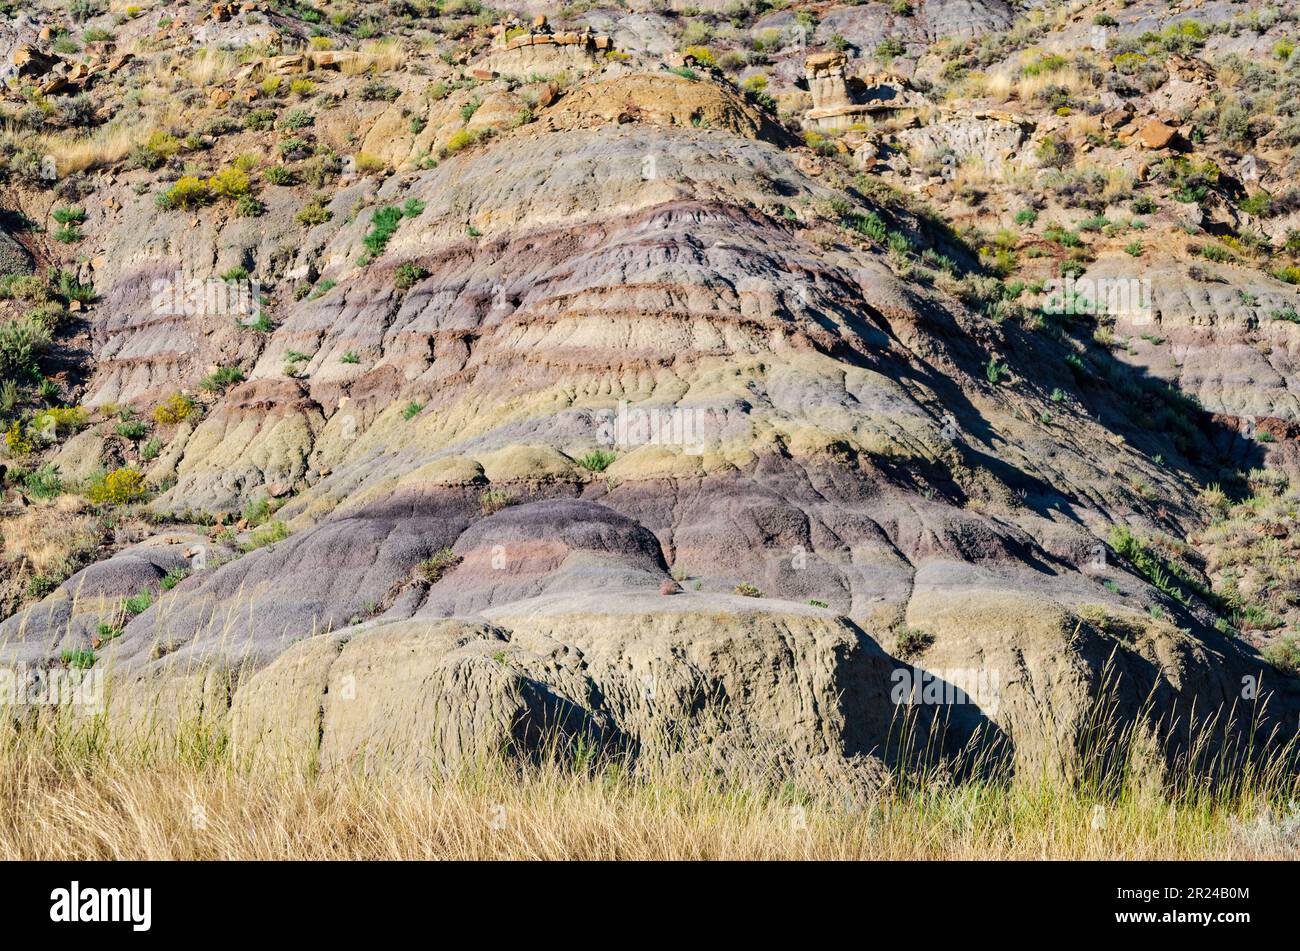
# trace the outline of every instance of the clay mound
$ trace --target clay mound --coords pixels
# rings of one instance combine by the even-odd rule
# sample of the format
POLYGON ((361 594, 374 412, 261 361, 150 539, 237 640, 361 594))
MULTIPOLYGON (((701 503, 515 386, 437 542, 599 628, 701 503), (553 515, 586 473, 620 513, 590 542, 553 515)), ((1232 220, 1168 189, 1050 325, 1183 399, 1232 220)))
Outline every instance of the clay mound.
POLYGON ((690 79, 664 70, 656 73, 638 73, 586 84, 567 94, 543 115, 542 126, 556 131, 591 128, 599 125, 637 123, 675 127, 720 129, 740 137, 787 144, 791 137, 759 109, 746 101, 733 87, 707 78, 690 79))
POLYGON ((122 550, 106 560, 92 564, 72 575, 40 602, 0 623, 0 658, 21 663, 41 664, 64 649, 82 649, 92 642, 100 624, 116 625, 123 620, 123 599, 146 593, 155 597, 160 593, 163 578, 170 572, 188 568, 191 562, 185 554, 200 537, 188 535, 177 535, 172 544, 159 537, 122 550))
POLYGON ((463 561, 434 584, 420 612, 422 616, 462 615, 554 590, 571 592, 607 589, 618 586, 656 587, 665 579, 667 569, 657 538, 648 528, 611 509, 587 500, 561 498, 513 506, 473 524, 457 541, 453 550, 463 561))
POLYGON ((298 638, 358 623, 379 614, 397 585, 412 578, 420 561, 452 543, 468 523, 475 502, 471 497, 448 493, 418 509, 413 503, 372 509, 328 523, 251 552, 234 561, 198 575, 137 617, 114 644, 110 662, 134 667, 167 656, 208 659, 216 655, 235 661, 264 663, 298 638))
POLYGON ((488 625, 460 620, 388 623, 350 636, 315 638, 295 645, 241 687, 233 702, 232 734, 242 754, 309 749, 325 771, 391 759, 443 769, 506 745, 525 755, 550 733, 585 734, 647 755, 673 739, 661 733, 665 721, 684 727, 684 737, 708 730, 714 755, 751 755, 755 748, 780 758, 829 758, 835 765, 881 751, 888 738, 890 662, 874 643, 847 620, 786 603, 757 611, 748 599, 698 595, 672 599, 627 591, 538 599, 510 607, 510 618, 488 625))

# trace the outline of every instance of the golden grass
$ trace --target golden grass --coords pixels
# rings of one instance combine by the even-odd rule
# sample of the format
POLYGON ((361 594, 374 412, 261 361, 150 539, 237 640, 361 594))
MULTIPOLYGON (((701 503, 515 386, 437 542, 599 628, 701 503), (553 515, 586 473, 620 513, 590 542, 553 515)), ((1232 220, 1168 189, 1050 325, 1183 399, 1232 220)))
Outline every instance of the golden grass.
POLYGON ((42 136, 40 147, 44 153, 54 156, 58 173, 64 175, 114 163, 126 157, 140 135, 140 130, 128 124, 110 124, 102 127, 90 136, 77 138, 58 136, 42 136))
POLYGON ((384 73, 402 67, 411 56, 396 38, 362 41, 356 52, 360 54, 351 59, 345 59, 339 65, 339 71, 346 76, 357 76, 371 72, 384 73))
POLYGON ((1010 99, 1015 85, 1015 78, 1005 72, 996 72, 987 76, 984 81, 984 94, 991 98, 1004 102, 1010 99))
POLYGON ((95 517, 80 512, 81 502, 75 496, 65 495, 51 503, 36 502, 31 507, 3 524, 4 557, 10 561, 24 561, 37 574, 47 574, 56 571, 78 555, 93 549, 99 544, 100 534, 95 517))
POLYGON ((1067 67, 1057 70, 1036 75, 1019 77, 1015 82, 1015 95, 1020 102, 1030 102, 1052 87, 1064 87, 1072 97, 1091 93, 1094 88, 1092 80, 1073 67, 1067 67))
POLYGON ((197 87, 203 88, 215 82, 222 82, 233 77, 242 64, 237 52, 210 47, 206 47, 198 50, 188 58, 185 73, 188 80, 197 87))
POLYGON ((126 741, 101 720, 45 711, 20 730, 8 716, 0 728, 0 859, 1179 859, 1296 857, 1294 787, 1269 768, 1231 783, 1192 782, 1177 792, 1127 774, 1117 787, 1039 778, 954 782, 935 774, 905 781, 895 778, 871 788, 809 775, 777 782, 752 763, 741 773, 719 773, 684 755, 650 767, 583 758, 527 766, 495 759, 442 775, 374 771, 324 777, 286 763, 253 767, 234 758, 220 728, 192 724, 165 737, 126 741))

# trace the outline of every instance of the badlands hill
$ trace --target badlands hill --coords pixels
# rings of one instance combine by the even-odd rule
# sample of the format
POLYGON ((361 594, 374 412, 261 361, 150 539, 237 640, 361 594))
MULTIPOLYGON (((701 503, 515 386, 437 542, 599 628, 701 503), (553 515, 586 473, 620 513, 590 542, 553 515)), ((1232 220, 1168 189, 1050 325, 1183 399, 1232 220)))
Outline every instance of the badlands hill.
POLYGON ((855 768, 897 755, 898 685, 932 675, 946 691, 907 715, 945 724, 953 748, 978 735, 1026 764, 1065 764, 1104 719, 1180 744, 1193 723, 1215 717, 1232 740, 1293 735, 1300 703, 1297 356, 1300 352, 1300 25, 1287 5, 1211 1, 1007 5, 999 0, 874 0, 856 5, 743 3, 482 7, 476 1, 112 5, 76 0, 12 8, 0 31, 6 82, 0 348, 6 449, 0 649, 10 666, 109 670, 123 709, 159 704, 228 720, 237 745, 312 747, 326 767, 378 752, 435 764, 557 730, 645 750, 664 740, 664 726, 717 738, 718 749, 763 750, 855 768))

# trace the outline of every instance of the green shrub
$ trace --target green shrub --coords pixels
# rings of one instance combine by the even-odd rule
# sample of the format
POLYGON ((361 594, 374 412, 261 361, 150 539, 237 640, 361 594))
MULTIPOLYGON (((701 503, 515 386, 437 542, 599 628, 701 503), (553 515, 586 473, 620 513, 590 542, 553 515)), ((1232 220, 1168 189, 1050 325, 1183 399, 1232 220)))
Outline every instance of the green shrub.
POLYGON ((389 206, 378 210, 373 213, 371 219, 371 229, 363 239, 363 243, 372 259, 382 254, 404 216, 401 208, 389 206))
POLYGON ((280 128, 288 130, 296 130, 314 125, 314 118, 309 110, 301 108, 296 108, 289 111, 280 122, 280 128))
POLYGON ((289 533, 287 525, 281 521, 274 521, 252 532, 250 536, 250 544, 252 548, 258 548, 281 541, 288 537, 289 533))
POLYGON ((906 628, 898 635, 896 643, 896 652, 900 659, 905 660, 920 656, 935 642, 935 636, 928 632, 913 628, 906 628))
POLYGON ((40 499, 52 499, 62 494, 63 484, 58 467, 53 464, 47 464, 25 475, 22 480, 24 492, 29 496, 40 499))
POLYGON ((245 375, 242 369, 237 366, 220 367, 202 379, 199 385, 206 391, 219 392, 245 379, 245 375))
POLYGON ((456 554, 448 547, 440 550, 421 562, 418 568, 420 575, 431 584, 435 584, 448 572, 461 563, 462 557, 456 554))
POLYGON ((130 616, 139 615, 152 606, 153 600, 151 593, 148 591, 142 591, 136 595, 124 599, 123 606, 124 612, 130 616))
POLYGON ((876 59, 882 62, 887 62, 906 53, 906 47, 900 39, 891 36, 884 39, 875 47, 874 52, 876 59))
POLYGON ((1300 638, 1292 636, 1286 636, 1268 646, 1262 651, 1262 655, 1267 662, 1280 671, 1293 675, 1300 675, 1300 638))
POLYGON ((54 272, 51 279, 51 283, 57 290, 60 295, 69 300, 75 300, 84 304, 90 304, 94 302, 97 296, 92 283, 82 284, 73 273, 59 269, 54 272))
POLYGON ((316 226, 328 221, 333 217, 332 212, 327 209, 320 197, 316 197, 297 213, 297 220, 304 225, 309 227, 316 226))
POLYGON ((595 449, 576 460, 577 464, 584 469, 595 472, 602 472, 616 460, 616 452, 600 449, 595 449))
POLYGON ((66 649, 61 652, 61 661, 67 666, 76 669, 89 669, 95 664, 97 659, 93 650, 85 649, 74 650, 66 649))
POLYGON ((264 169, 261 174, 266 181, 272 185, 283 186, 292 184, 294 180, 294 176, 293 172, 289 167, 281 165, 272 165, 264 169))
POLYGON ((84 222, 86 218, 86 212, 84 208, 77 206, 64 206, 54 209, 51 216, 59 223, 64 225, 75 224, 80 224, 84 222))
POLYGON ((489 488, 480 494, 480 508, 483 515, 490 515, 507 507, 513 503, 514 497, 508 490, 489 488))
POLYGON ((276 114, 273 109, 264 108, 250 111, 244 118, 244 127, 251 131, 269 131, 275 123, 276 114))
POLYGON ((379 101, 392 102, 401 95, 398 89, 375 78, 365 83, 358 89, 358 97, 364 101, 379 101))
POLYGON ((0 323, 0 373, 9 378, 25 378, 35 376, 37 372, 37 359, 50 345, 50 331, 40 323, 25 316, 0 323))
POLYGON ((407 290, 423 279, 429 276, 430 272, 426 268, 413 263, 408 262, 396 267, 394 274, 394 284, 397 289, 403 291, 407 290))

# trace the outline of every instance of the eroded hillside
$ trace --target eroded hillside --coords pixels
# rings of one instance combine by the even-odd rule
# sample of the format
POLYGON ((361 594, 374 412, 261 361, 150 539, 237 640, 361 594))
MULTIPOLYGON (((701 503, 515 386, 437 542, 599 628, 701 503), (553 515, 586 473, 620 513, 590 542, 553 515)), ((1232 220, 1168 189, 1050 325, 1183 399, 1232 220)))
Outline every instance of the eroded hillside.
POLYGON ((1176 719, 1269 702, 1259 732, 1294 728, 1300 599, 1295 579, 1300 249, 1300 70, 1294 14, 1269 5, 1097 3, 1015 10, 996 1, 490 11, 476 3, 107 7, 80 1, 16 15, 2 26, 8 78, 0 405, 7 424, 3 651, 16 664, 105 668, 151 691, 197 689, 207 710, 230 708, 236 738, 315 743, 325 765, 390 748, 447 759, 552 725, 649 746, 661 718, 702 728, 724 708, 743 747, 772 737, 798 755, 858 760, 888 747, 898 669, 959 681, 975 701, 943 710, 959 730, 1003 736, 1022 760, 1057 761, 1082 738, 1096 697, 1114 690, 1123 719, 1176 719))

